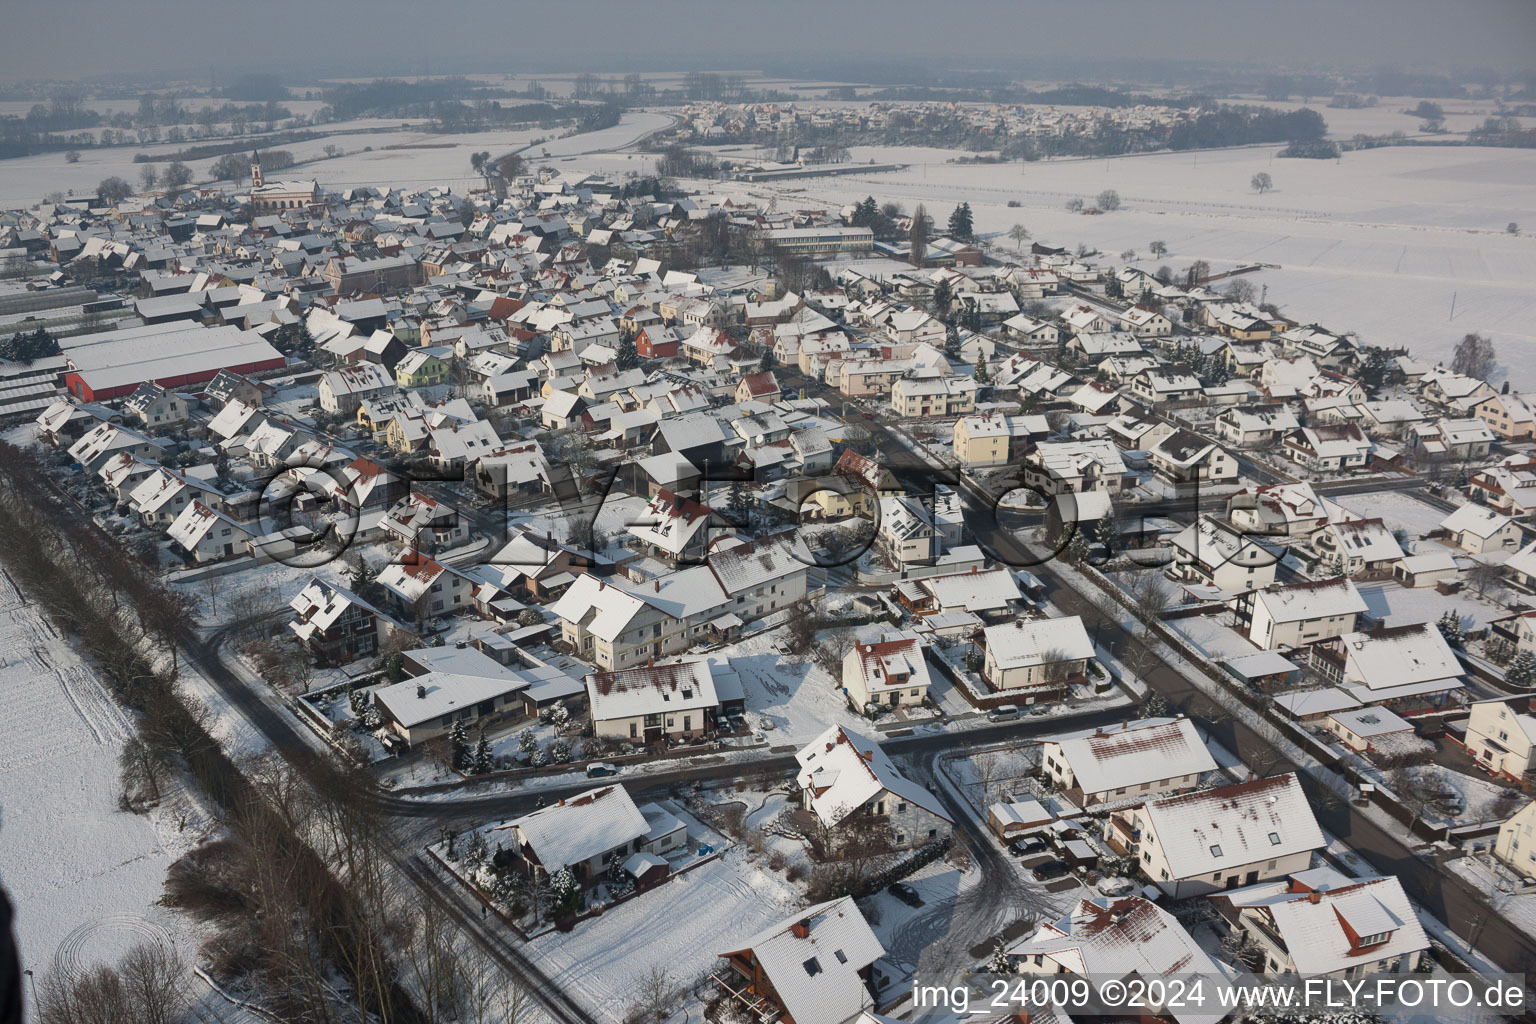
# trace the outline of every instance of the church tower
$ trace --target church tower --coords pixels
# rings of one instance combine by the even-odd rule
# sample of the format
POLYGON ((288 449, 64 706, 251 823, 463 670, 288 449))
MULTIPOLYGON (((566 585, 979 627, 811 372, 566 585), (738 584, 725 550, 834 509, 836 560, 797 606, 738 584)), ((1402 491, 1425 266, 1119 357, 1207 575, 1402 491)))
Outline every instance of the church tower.
POLYGON ((251 169, 252 189, 260 189, 263 185, 263 180, 262 169, 258 152, 253 150, 251 169))

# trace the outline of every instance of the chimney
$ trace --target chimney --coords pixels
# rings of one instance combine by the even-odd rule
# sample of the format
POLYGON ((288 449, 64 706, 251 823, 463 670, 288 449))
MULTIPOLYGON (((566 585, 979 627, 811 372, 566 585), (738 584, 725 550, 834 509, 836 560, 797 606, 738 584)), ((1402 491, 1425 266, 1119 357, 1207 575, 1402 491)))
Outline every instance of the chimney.
POLYGON ((657 580, 653 580, 653 588, 654 592, 659 593, 660 586, 659 583, 659 579, 655 579, 657 580))
POLYGON ((805 939, 809 938, 810 930, 810 919, 806 918, 794 923, 791 927, 792 935, 796 938, 801 939, 805 939))
POLYGON ((1307 893, 1308 902, 1315 905, 1320 903, 1321 892, 1317 890, 1312 890, 1307 893))
POLYGON ((464 640, 460 640, 455 643, 456 649, 462 650, 468 648, 468 642, 464 640))
POLYGON ((1252 782, 1256 780, 1257 776, 1255 772, 1249 771, 1247 774, 1246 782, 1252 782))
POLYGON ((425 699, 427 692, 425 685, 417 685, 416 694, 418 699, 425 699))
POLYGON ((649 656, 647 659, 647 668, 654 668, 655 664, 654 656, 649 656))

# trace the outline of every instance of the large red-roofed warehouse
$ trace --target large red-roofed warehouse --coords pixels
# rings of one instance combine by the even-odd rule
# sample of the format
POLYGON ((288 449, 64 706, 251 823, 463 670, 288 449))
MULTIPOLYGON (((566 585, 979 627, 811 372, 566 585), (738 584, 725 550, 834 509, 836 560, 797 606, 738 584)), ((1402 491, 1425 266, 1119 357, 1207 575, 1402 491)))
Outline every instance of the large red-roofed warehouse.
POLYGON ((145 382, 153 382, 170 389, 208 382, 222 370, 243 374, 284 368, 285 357, 259 335, 230 325, 207 327, 180 322, 138 326, 62 340, 60 344, 68 361, 65 386, 80 401, 104 401, 129 395, 145 382))

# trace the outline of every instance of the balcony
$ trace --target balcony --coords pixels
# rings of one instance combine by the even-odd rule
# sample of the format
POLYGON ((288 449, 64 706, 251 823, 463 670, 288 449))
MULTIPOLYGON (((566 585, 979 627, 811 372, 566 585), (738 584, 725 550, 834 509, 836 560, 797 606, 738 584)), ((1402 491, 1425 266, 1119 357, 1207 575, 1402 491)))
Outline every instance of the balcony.
POLYGON ((711 979, 720 989, 723 997, 731 1000, 744 1011, 750 1024, 773 1024, 781 1018, 783 1011, 775 1002, 751 991, 750 982, 737 971, 729 967, 723 967, 712 973, 711 979))

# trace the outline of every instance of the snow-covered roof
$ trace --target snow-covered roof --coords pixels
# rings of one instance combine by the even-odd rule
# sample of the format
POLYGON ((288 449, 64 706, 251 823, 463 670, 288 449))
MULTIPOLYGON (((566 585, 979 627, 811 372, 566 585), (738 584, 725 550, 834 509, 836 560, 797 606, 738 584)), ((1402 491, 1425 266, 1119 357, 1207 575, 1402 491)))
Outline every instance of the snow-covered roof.
POLYGON ((1016 581, 1006 567, 989 570, 926 577, 915 581, 918 586, 932 595, 940 608, 946 610, 960 608, 972 612, 1007 608, 1011 602, 1019 601, 1022 596, 1016 581))
POLYGON ((1333 687, 1285 693, 1274 697, 1274 703, 1292 716, 1299 718, 1359 707, 1360 703, 1343 690, 1333 687))
POLYGON ((641 716, 648 714, 677 713, 715 708, 719 703, 708 661, 694 660, 663 665, 643 666, 620 671, 591 673, 584 677, 593 720, 598 721, 641 716))
POLYGON ((1283 879, 1220 894, 1235 906, 1256 908, 1267 914, 1295 964, 1297 974, 1304 977, 1341 973, 1360 964, 1386 960, 1429 948, 1429 941, 1399 880, 1390 876, 1351 880, 1336 876, 1323 885, 1307 885, 1303 873, 1293 876, 1302 891, 1294 891, 1283 879), (1387 935, 1386 941, 1357 949, 1348 932, 1358 937, 1387 935))
POLYGON ((1256 595, 1258 601, 1264 605, 1272 620, 1278 623, 1298 622, 1365 612, 1369 609, 1352 581, 1346 577, 1336 579, 1275 586, 1259 591, 1256 595))
POLYGON ((498 826, 497 829, 515 829, 525 844, 530 847, 544 870, 551 873, 594 858, 647 835, 652 827, 621 785, 609 785, 587 791, 498 826))
POLYGON ((1081 790, 1086 793, 1105 792, 1146 782, 1199 774, 1215 770, 1217 766, 1189 718, 1152 718, 1046 739, 1057 743, 1081 790))
POLYGON ((504 671, 493 674, 468 674, 444 671, 432 671, 374 691, 374 701, 386 708, 391 718, 407 729, 526 688, 531 684, 528 679, 513 669, 502 666, 490 659, 484 660, 504 671))
POLYGON ((1289 774, 1149 801, 1140 812, 1162 847, 1170 869, 1175 878, 1191 878, 1323 847, 1327 844, 1296 774, 1289 774))
POLYGON ((1461 506, 1442 520, 1439 526, 1453 534, 1466 533, 1485 539, 1495 535, 1514 521, 1509 517, 1477 504, 1469 503, 1461 506))
MULTIPOLYGON (((1065 917, 1044 925, 1032 936, 1006 947, 1009 954, 1017 957, 1047 956, 1072 973, 1124 978, 1133 974, 1147 979, 1176 974, 1226 975, 1221 965, 1204 952, 1189 933, 1168 913, 1140 895, 1115 898, 1081 899, 1065 917)), ((1172 1011, 1177 1021, 1216 1021, 1221 1014, 1192 1008, 1172 1011)))
POLYGON ((1428 623, 1379 628, 1374 631, 1345 634, 1338 639, 1346 660, 1344 682, 1363 684, 1373 690, 1405 685, 1444 681, 1447 686, 1456 685, 1465 671, 1459 660, 1437 627, 1428 623))
POLYGON ((751 951, 790 1018, 798 1024, 841 1024, 856 1016, 872 1001, 860 973, 886 952, 851 898, 846 896, 798 911, 791 918, 744 939, 726 953, 751 951))
POLYGON ((900 800, 912 803, 945 820, 952 820, 935 795, 903 776, 876 743, 842 726, 833 726, 794 755, 800 766, 797 781, 801 789, 810 792, 811 808, 825 825, 834 826, 885 790, 900 800))
POLYGON ((1046 665, 1048 655, 1051 663, 1093 658, 1094 648, 1079 615, 1026 621, 1022 619, 987 627, 984 631, 985 644, 991 661, 1000 670, 1046 665))

